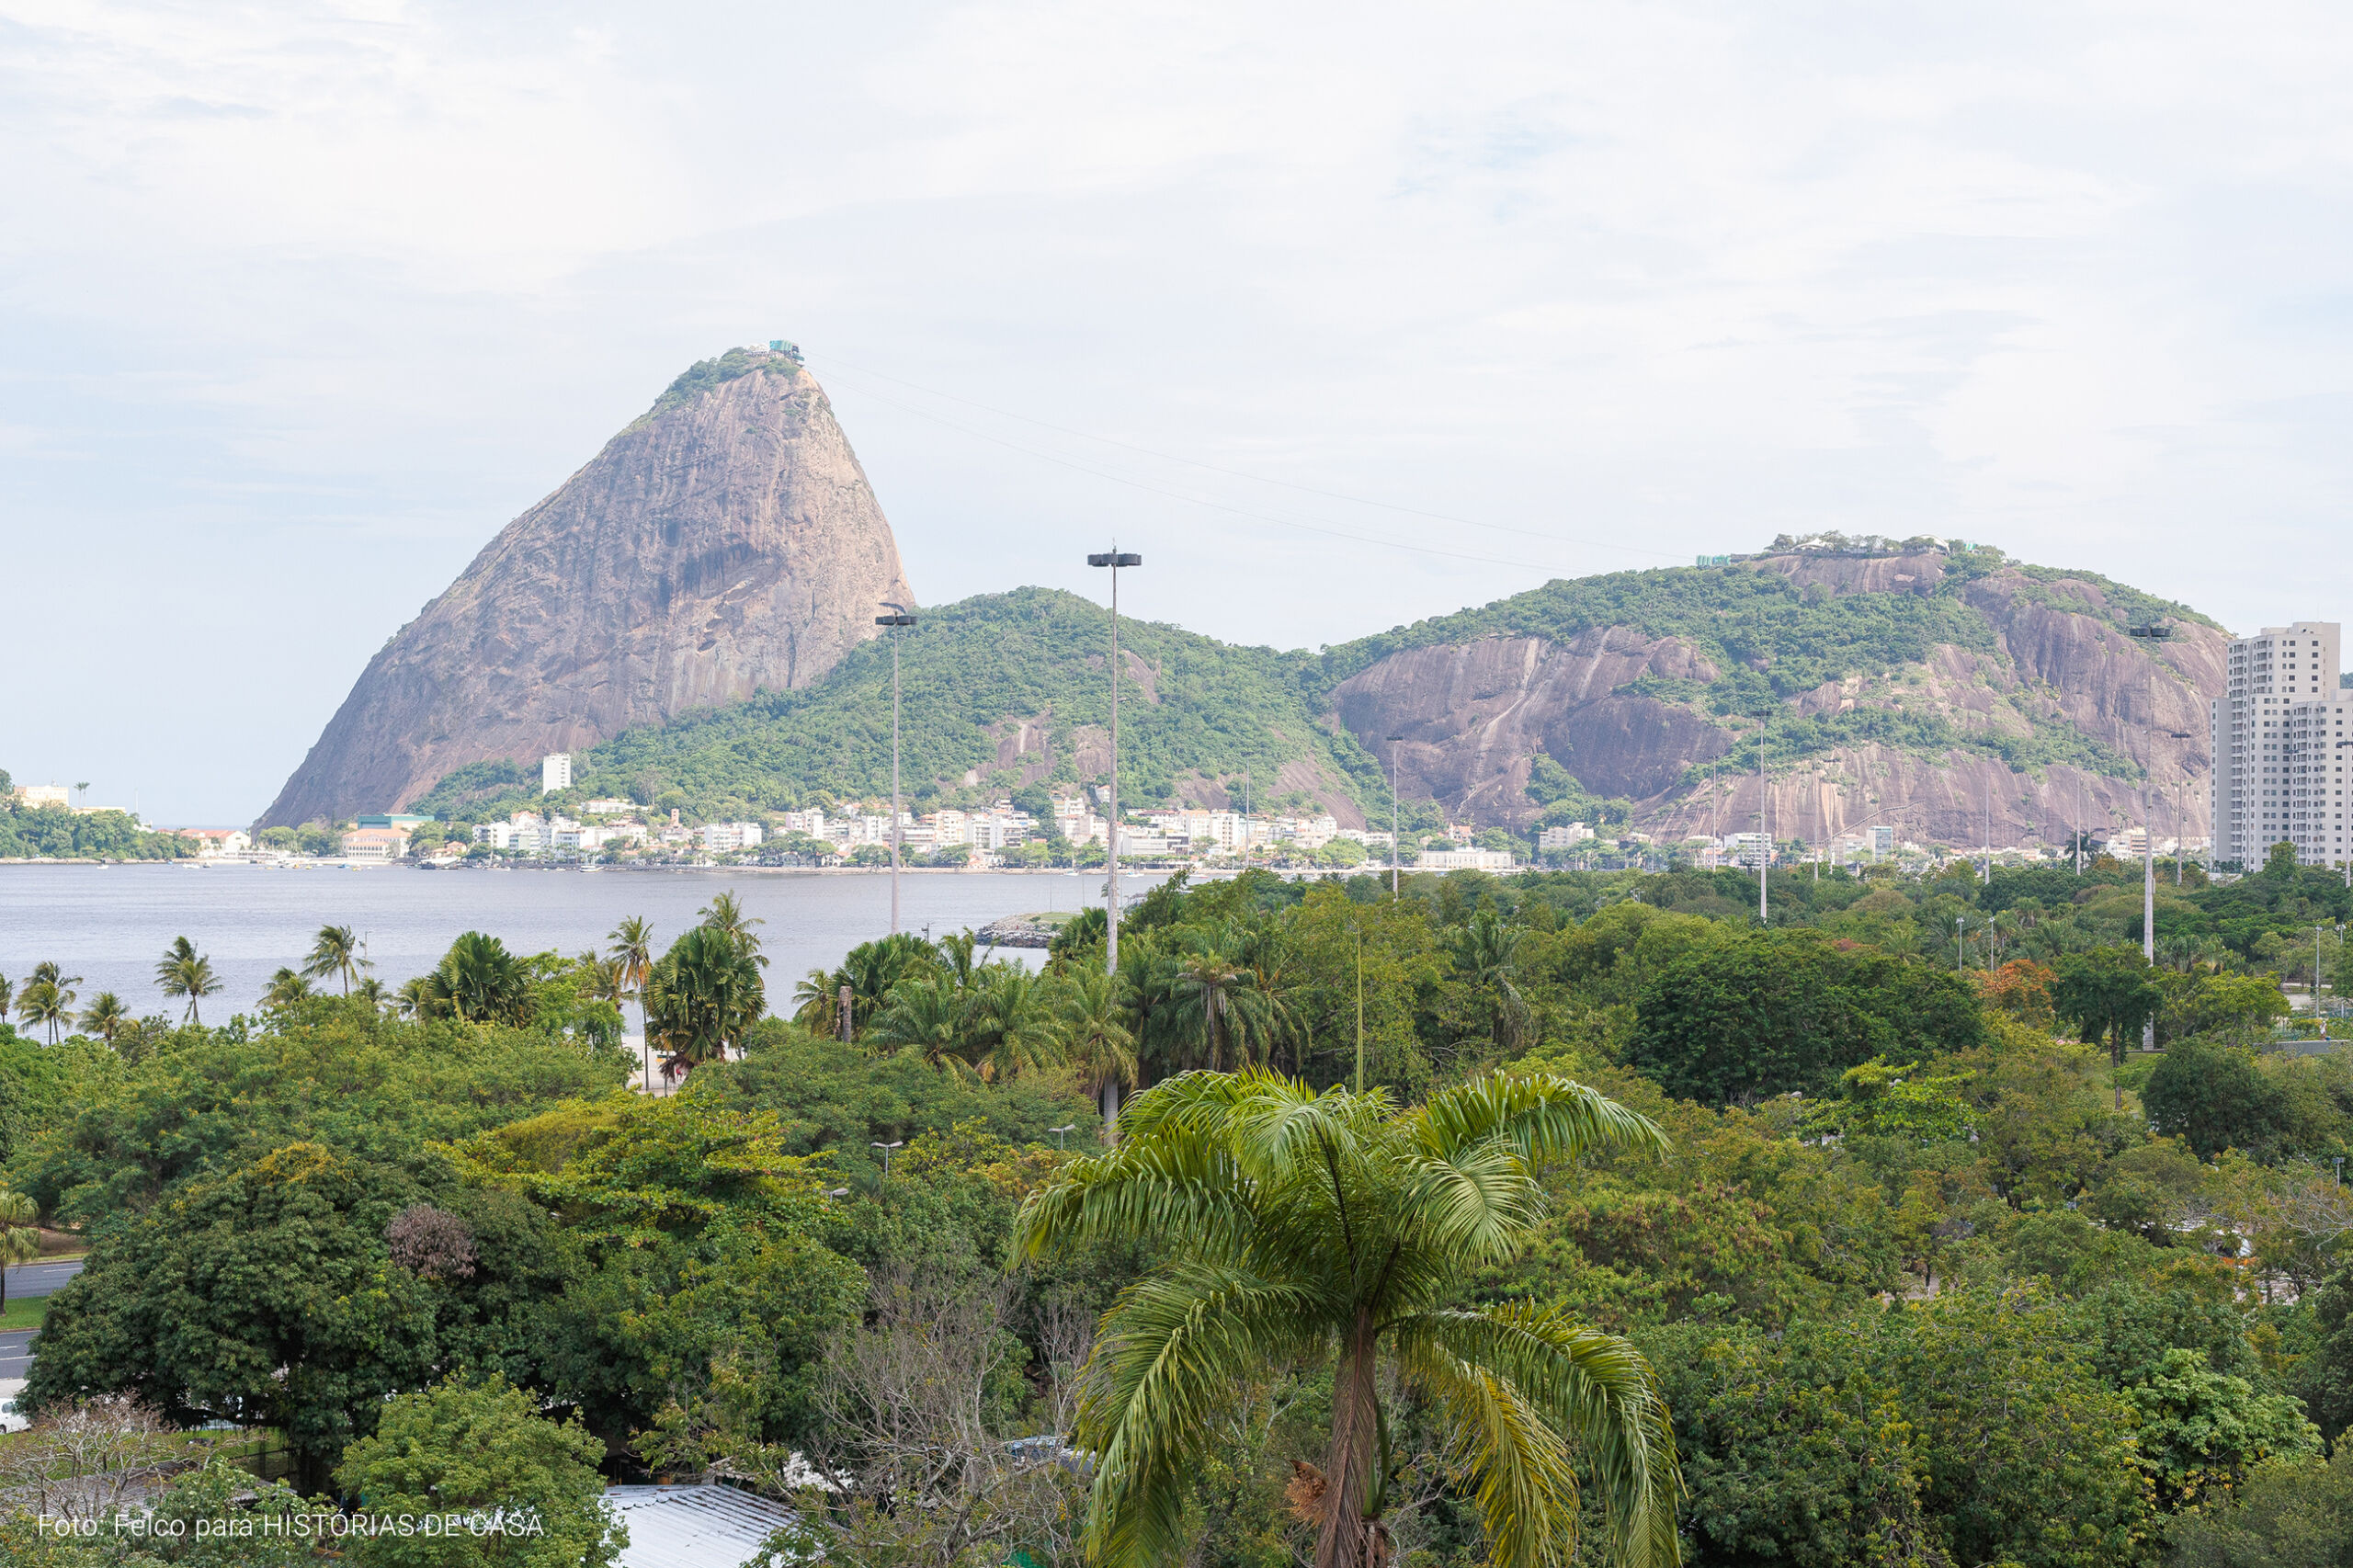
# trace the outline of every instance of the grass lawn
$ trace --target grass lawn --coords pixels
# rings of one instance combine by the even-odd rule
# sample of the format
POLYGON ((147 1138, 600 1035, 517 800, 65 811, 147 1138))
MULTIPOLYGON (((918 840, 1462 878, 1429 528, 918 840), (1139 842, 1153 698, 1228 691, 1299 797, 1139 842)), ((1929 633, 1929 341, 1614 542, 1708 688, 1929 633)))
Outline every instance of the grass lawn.
POLYGON ((41 1327, 50 1298, 12 1298, 7 1301, 5 1312, 0 1312, 0 1332, 41 1327))

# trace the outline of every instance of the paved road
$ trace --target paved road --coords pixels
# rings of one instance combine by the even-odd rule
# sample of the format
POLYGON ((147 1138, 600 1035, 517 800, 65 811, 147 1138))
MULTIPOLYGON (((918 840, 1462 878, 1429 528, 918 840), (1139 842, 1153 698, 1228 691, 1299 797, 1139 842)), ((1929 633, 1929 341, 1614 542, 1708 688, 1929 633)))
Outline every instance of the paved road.
MULTIPOLYGON (((77 1258, 63 1261, 29 1263, 6 1269, 6 1292, 9 1299, 50 1297, 82 1270, 83 1259, 77 1258)), ((18 1330, 0 1333, 0 1380, 26 1379, 33 1358, 33 1345, 39 1330, 18 1330)))
POLYGON ((6 1296, 9 1300, 47 1297, 53 1294, 65 1283, 82 1270, 84 1259, 74 1258, 63 1261, 32 1263, 8 1267, 6 1271, 6 1296))

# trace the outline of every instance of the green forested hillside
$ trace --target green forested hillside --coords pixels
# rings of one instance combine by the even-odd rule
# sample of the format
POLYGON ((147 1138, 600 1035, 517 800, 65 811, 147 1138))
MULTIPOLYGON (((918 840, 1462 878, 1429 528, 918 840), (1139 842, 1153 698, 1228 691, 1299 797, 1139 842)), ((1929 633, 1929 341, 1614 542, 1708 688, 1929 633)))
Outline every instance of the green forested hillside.
MULTIPOLYGON (((1335 685, 1392 653, 1493 636, 1540 637, 1565 642, 1594 628, 1624 627, 1650 638, 1678 637, 1695 643, 1726 674, 1712 687, 1717 712, 1745 712, 1767 695, 1785 699, 1835 678, 1918 663, 1939 642, 1985 652, 1995 645, 1990 625, 1961 596, 1966 585, 2001 568, 2018 570, 2035 586, 2062 579, 2086 583, 2101 591, 2110 622, 2121 629, 2168 618, 2215 625, 2189 608, 2086 572, 2031 566, 2006 559, 1999 550, 1982 548, 1946 556, 1942 581, 1932 593, 1828 593, 1747 565, 1651 569, 1553 581, 1540 588, 1333 647, 1322 660, 1325 679, 1335 685)), ((2069 608, 2088 612, 2091 607, 2071 598, 2069 608)))
MULTIPOLYGON (((1007 718, 1040 721, 1054 760, 1052 781, 1076 782, 1076 731, 1108 726, 1108 615, 1103 607, 1067 593, 1029 587, 927 610, 901 642, 903 784, 911 801, 937 804, 966 794, 965 774, 977 774, 972 792, 1002 792, 1017 784, 1015 770, 999 771, 995 723, 1007 718)), ((817 797, 868 798, 889 793, 891 756, 891 646, 879 640, 860 646, 822 682, 626 733, 575 758, 574 783, 591 794, 612 793, 654 803, 670 796, 707 815, 730 806, 788 809, 817 797)), ((1235 782, 1248 770, 1261 800, 1277 795, 1276 777, 1288 764, 1311 764, 1337 789, 1370 795, 1379 788, 1380 767, 1349 738, 1321 722, 1324 683, 1313 654, 1230 645, 1170 626, 1122 619, 1120 647, 1149 670, 1149 688, 1130 663, 1121 687, 1122 791, 1140 802, 1165 800, 1186 775, 1235 782)), ((453 774, 414 808, 447 815, 537 779, 493 762, 453 774)))
MULTIPOLYGON (((1721 672, 1712 682, 1642 677, 1621 689, 1719 718, 1773 717, 1771 752, 1776 766, 1869 744, 1920 756, 1992 755, 2017 770, 2067 764, 2115 778, 2137 777, 2138 765, 2113 746, 2052 714, 2023 683, 2008 682, 1999 722, 1951 712, 1918 681, 1938 646, 1998 656, 1995 625, 1965 596, 1970 585, 1999 570, 2009 600, 2046 598, 2063 579, 2096 589, 2106 608, 2070 594, 2064 606, 2120 629, 2167 619, 2212 627, 2198 613, 2092 574, 2022 565, 1986 547, 1944 556, 1942 578, 1930 592, 1838 592, 1746 564, 1645 570, 1566 581, 1315 653, 1233 646, 1168 625, 1124 621, 1121 642, 1154 672, 1150 693, 1133 678, 1123 685, 1123 794, 1138 803, 1167 800, 1188 775, 1222 782, 1250 772, 1259 799, 1275 802, 1289 791, 1271 783, 1287 764, 1312 764, 1334 790, 1372 806, 1384 792, 1381 765, 1329 718, 1334 687, 1384 658, 1413 648, 1522 635, 1566 644, 1596 627, 1688 641, 1721 672), (1790 704, 1825 683, 1857 676, 1866 684, 1850 710, 1799 714, 1790 704)), ((1053 782, 1077 782, 1074 731, 1108 722, 1105 608, 1071 594, 1027 587, 930 609, 903 642, 904 782, 910 799, 935 805, 1012 789, 1016 775, 997 770, 996 730, 1003 720, 1043 720, 1053 749, 1053 782)), ((622 734, 574 760, 583 789, 710 813, 880 795, 889 789, 889 645, 863 644, 821 682, 622 734)), ((446 815, 520 797, 536 787, 535 769, 485 762, 452 775, 413 808, 446 815)), ((1744 722, 1722 766, 1744 771, 1756 766, 1754 727, 1744 722)))

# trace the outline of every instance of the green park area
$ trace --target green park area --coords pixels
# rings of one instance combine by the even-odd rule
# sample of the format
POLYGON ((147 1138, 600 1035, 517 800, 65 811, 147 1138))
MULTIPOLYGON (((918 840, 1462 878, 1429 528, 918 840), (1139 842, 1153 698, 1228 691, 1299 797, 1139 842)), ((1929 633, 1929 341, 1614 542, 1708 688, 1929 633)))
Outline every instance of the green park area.
POLYGON ((177 1016, 85 1017, 51 994, 0 1042, 0 1157, 20 1211, 89 1238, 85 1271, 51 1300, 23 1406, 38 1423, 0 1449, 0 1483, 18 1499, 148 1463, 164 1519, 530 1506, 546 1529, 529 1556, 509 1540, 257 1540, 230 1557, 0 1527, 0 1562, 611 1562, 620 1545, 597 1498, 612 1480, 716 1480, 775 1496, 801 1521, 775 1547, 847 1564, 1572 1562, 2341 1568, 2353 1528, 2353 1215, 2336 1165, 2353 1148, 2353 1063, 2287 1020, 2282 980, 2336 984, 2342 882, 2279 862, 2229 885, 2165 887, 2151 964, 2141 957, 2138 868, 1774 878, 1768 926, 1739 872, 1415 876, 1164 885, 1127 911, 1111 974, 1097 910, 1062 921, 1041 970, 995 958, 969 936, 875 939, 808 976, 770 972, 755 923, 725 897, 666 949, 626 926, 600 953, 526 955, 472 932, 426 977, 382 987, 331 928, 256 1012, 220 1017, 199 931, 162 960, 177 1016), (631 1090, 640 1017, 665 1094, 631 1090), (208 1427, 223 1453, 152 1462, 208 1427))

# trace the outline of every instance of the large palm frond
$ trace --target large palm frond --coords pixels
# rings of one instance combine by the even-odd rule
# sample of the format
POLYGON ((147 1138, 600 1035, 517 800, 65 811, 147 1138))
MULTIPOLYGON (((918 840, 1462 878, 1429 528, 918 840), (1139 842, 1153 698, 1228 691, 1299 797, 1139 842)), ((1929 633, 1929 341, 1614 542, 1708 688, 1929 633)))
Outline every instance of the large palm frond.
POLYGON ((1572 1080, 1551 1074, 1522 1074, 1494 1073, 1435 1094, 1415 1116, 1421 1145, 1430 1154, 1443 1159, 1484 1139, 1505 1139, 1530 1162, 1574 1159, 1588 1150, 1603 1146, 1628 1147, 1663 1153, 1667 1146, 1665 1133, 1650 1119, 1572 1080))
POLYGON ((1181 1530, 1190 1463, 1202 1453, 1213 1421, 1231 1403, 1234 1387, 1288 1351, 1309 1349, 1313 1335, 1301 1330, 1319 1318, 1313 1292, 1298 1281, 1267 1278, 1237 1268, 1186 1264, 1127 1288, 1114 1313, 1117 1326, 1098 1343, 1077 1415, 1077 1445, 1096 1456, 1086 1546, 1096 1562, 1120 1563, 1174 1560, 1184 1545, 1181 1530))
MULTIPOLYGON (((1655 1373, 1631 1342, 1570 1321, 1532 1301, 1467 1310, 1435 1310, 1394 1325, 1401 1364, 1410 1378, 1428 1377, 1431 1392, 1447 1400, 1469 1369, 1506 1382, 1560 1430, 1576 1434, 1586 1460, 1596 1474, 1612 1543, 1612 1561, 1630 1568, 1665 1568, 1679 1560, 1675 1521, 1679 1485, 1672 1423, 1655 1373)), ((1489 1452, 1483 1448, 1470 1456, 1483 1465, 1489 1452)), ((1517 1556, 1512 1562, 1537 1562, 1541 1558, 1517 1556)))

